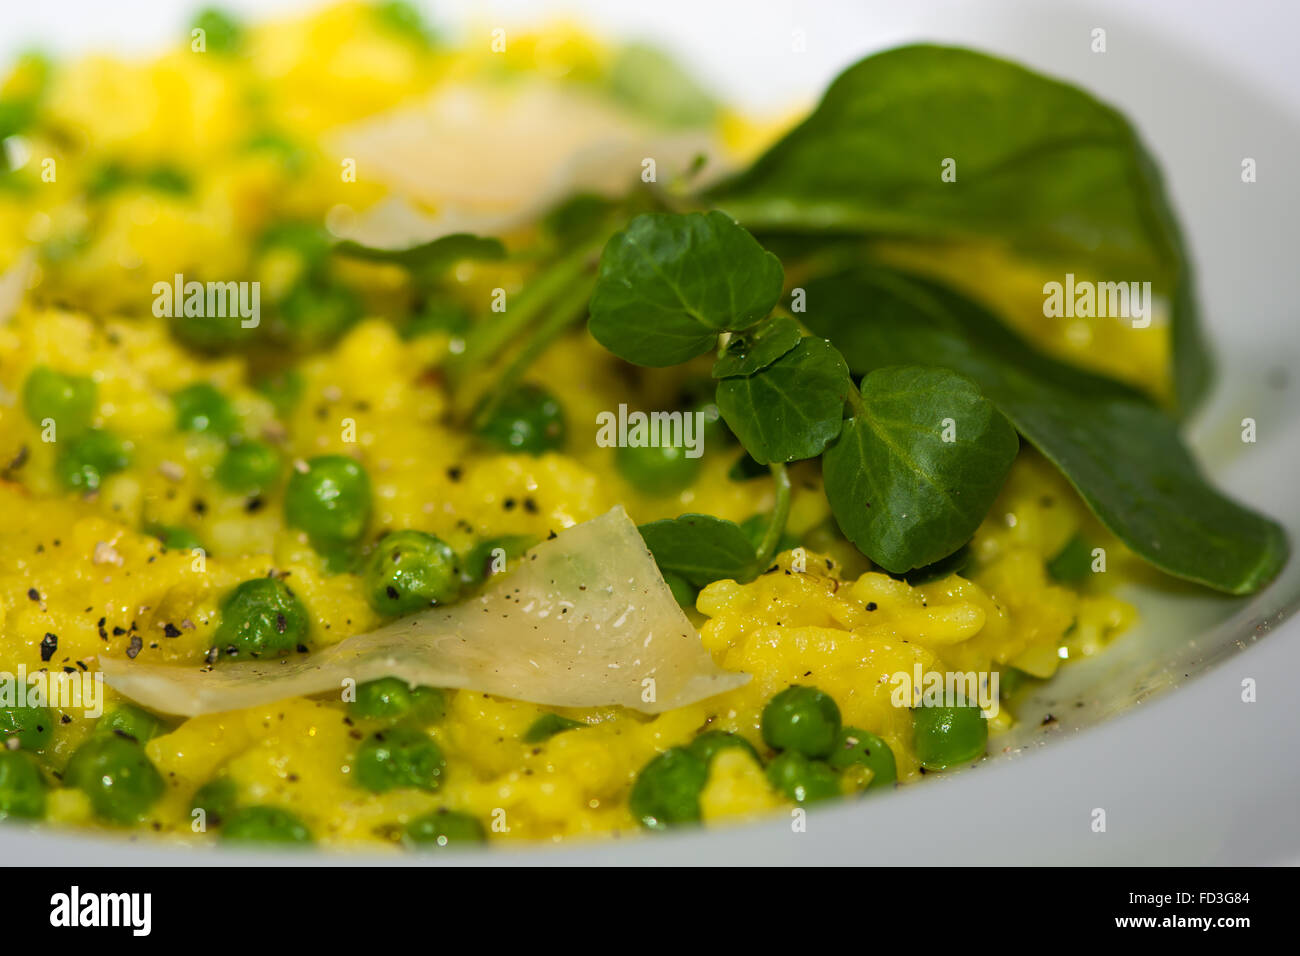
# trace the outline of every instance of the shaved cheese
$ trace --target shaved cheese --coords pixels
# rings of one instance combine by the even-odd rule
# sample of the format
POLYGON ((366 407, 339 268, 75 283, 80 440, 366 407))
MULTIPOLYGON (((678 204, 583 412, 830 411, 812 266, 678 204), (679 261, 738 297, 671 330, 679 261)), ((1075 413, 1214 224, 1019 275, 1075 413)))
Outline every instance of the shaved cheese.
POLYGON ((544 83, 507 86, 463 84, 445 85, 425 101, 401 107, 338 131, 332 138, 337 154, 355 160, 368 179, 385 185, 393 195, 363 213, 329 217, 329 226, 340 237, 383 248, 402 248, 457 232, 497 234, 530 222, 548 208, 578 191, 615 195, 625 193, 641 177, 643 158, 654 157, 660 179, 686 169, 701 152, 716 158, 720 151, 711 135, 700 131, 665 131, 647 125, 580 90, 544 83))
POLYGON ((602 516, 569 529, 528 551, 514 572, 500 577, 480 596, 453 606, 423 611, 309 655, 272 660, 187 667, 146 665, 118 658, 100 661, 107 682, 126 696, 162 712, 192 716, 267 704, 286 698, 340 690, 346 679, 362 682, 392 675, 415 685, 470 689, 551 706, 582 707, 621 705, 651 714, 679 707, 743 685, 749 676, 718 669, 670 592, 634 524, 620 506, 602 516))

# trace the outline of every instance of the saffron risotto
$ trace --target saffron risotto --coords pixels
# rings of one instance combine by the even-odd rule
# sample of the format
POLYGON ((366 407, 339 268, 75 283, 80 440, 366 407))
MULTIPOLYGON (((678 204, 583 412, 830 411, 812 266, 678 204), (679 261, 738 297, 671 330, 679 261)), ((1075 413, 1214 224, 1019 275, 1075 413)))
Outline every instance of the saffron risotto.
MULTIPOLYGON (((405 528, 437 535, 457 556, 507 535, 539 541, 621 504, 638 524, 694 511, 741 523, 774 507, 772 479, 734 480, 737 446, 707 439, 695 481, 666 495, 642 491, 595 440, 599 414, 616 408, 674 408, 691 386, 690 370, 636 375, 583 333, 558 337, 526 375, 557 398, 568 426, 562 446, 541 454, 505 453, 446 423, 451 402, 442 371, 458 347, 455 328, 413 329, 391 319, 409 293, 409 276, 387 262, 336 262, 357 314, 307 347, 228 351, 197 348, 152 308, 155 283, 177 275, 258 280, 267 317, 310 267, 302 248, 268 240, 282 224, 325 223, 336 209, 367 210, 387 198, 387 185, 341 176, 339 158, 325 147, 334 131, 455 83, 507 84, 532 79, 604 91, 619 53, 569 25, 513 35, 504 53, 412 36, 387 5, 344 3, 297 20, 241 27, 244 56, 196 55, 188 42, 150 61, 22 59, 3 86, 4 102, 37 102, 38 118, 22 132, 26 163, 0 188, 0 271, 25 269, 25 299, 0 327, 0 672, 97 672, 101 656, 151 664, 201 664, 210 653, 228 595, 243 582, 270 577, 287 585, 305 610, 305 644, 315 651, 383 624, 360 573, 339 567, 285 518, 285 476, 307 459, 343 455, 363 465, 372 491, 366 542, 405 528), (120 460, 92 483, 69 486, 61 449, 23 409, 24 387, 40 368, 94 381, 89 427, 120 440, 120 460), (252 494, 218 478, 232 439, 266 443, 285 467, 252 494), (178 428, 176 394, 196 383, 216 387, 234 412, 230 430, 178 428)), ((688 611, 704 647, 721 669, 751 675, 745 686, 664 713, 546 707, 466 689, 441 691, 438 707, 404 723, 437 744, 445 763, 437 786, 370 789, 357 782, 358 750, 395 724, 334 693, 182 719, 164 714, 138 744, 165 786, 133 820, 113 820, 68 773, 71 755, 96 735, 99 721, 57 706, 34 754, 45 787, 41 818, 54 824, 148 832, 173 842, 218 840, 216 821, 196 825, 196 793, 217 781, 226 807, 284 810, 316 845, 401 847, 413 822, 445 810, 471 818, 488 841, 546 841, 640 830, 628 796, 651 760, 712 730, 739 734, 750 746, 724 747, 709 760, 698 813, 708 825, 790 810, 797 803, 765 773, 764 707, 790 686, 815 687, 835 701, 844 725, 876 734, 892 752, 901 786, 922 776, 909 708, 896 706, 892 674, 922 669, 1047 679, 1064 661, 1096 653, 1133 622, 1133 608, 1109 593, 1129 573, 1127 551, 1094 520, 1058 472, 1024 446, 1000 496, 971 543, 962 571, 911 582, 872 567, 836 530, 814 465, 795 465, 788 535, 770 570, 747 583, 720 579, 701 588, 688 611), (1106 572, 1068 580, 1048 567, 1076 539, 1105 550, 1106 572), (539 718, 562 732, 535 732, 539 718)), ((1008 269, 1000 292, 1041 347, 1134 382, 1163 384, 1167 345, 1161 333, 1131 337, 1119 322, 1044 323, 1037 284, 1008 269)), ((481 312, 497 288, 513 296, 530 276, 527 255, 455 265, 442 290, 450 303, 481 312)), ((731 158, 750 156, 778 131, 718 109, 700 124, 731 158)), ((844 773, 835 785, 844 795, 872 799, 871 773, 844 773)), ((989 719, 989 753, 1015 717, 1009 704, 989 719)), ((512 225, 507 246, 528 250, 538 225, 512 225)), ((998 268, 977 250, 966 274, 998 268)), ((129 702, 106 688, 106 714, 129 702)))

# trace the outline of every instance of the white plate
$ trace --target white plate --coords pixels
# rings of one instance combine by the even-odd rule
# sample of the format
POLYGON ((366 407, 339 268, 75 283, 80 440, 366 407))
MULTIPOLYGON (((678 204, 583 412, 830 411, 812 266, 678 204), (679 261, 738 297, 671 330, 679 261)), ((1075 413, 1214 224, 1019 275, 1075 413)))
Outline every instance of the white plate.
MULTIPOLYGON (((633 2, 493 3, 442 0, 435 8, 471 38, 486 26, 518 24, 566 9, 610 33, 650 37, 675 50, 720 91, 740 104, 760 108, 809 102, 834 74, 864 53, 917 38, 955 42, 997 52, 1080 84, 1118 105, 1135 120, 1163 166, 1198 264, 1203 308, 1222 365, 1219 389, 1191 431, 1195 448, 1220 485, 1285 522, 1293 541, 1300 541, 1300 383, 1295 382, 1300 335, 1292 278, 1300 234, 1296 157, 1300 157, 1300 85, 1292 39, 1300 26, 1300 7, 1270 0, 1146 0, 1144 4, 934 0, 927 2, 633 2), (1243 446, 1238 435, 1243 416, 1258 419, 1259 443, 1243 446), (1259 182, 1242 184, 1239 165, 1245 156, 1257 159, 1259 182), (1107 30, 1107 53, 1090 52, 1091 30, 1107 30), (795 30, 806 37, 806 53, 792 52, 795 30)), ((1290 681, 1300 670, 1300 624, 1282 622, 1300 601, 1300 561, 1293 561, 1276 584, 1250 601, 1229 601, 1198 592, 1139 595, 1145 623, 1098 658, 1068 667, 1041 695, 1038 711, 1058 718, 1045 730, 1030 718, 1008 742, 1016 747, 977 769, 810 815, 807 832, 794 833, 787 819, 651 839, 457 856, 458 861, 647 864, 692 862, 922 864, 967 863, 1134 863, 1149 864, 1299 862, 1300 702, 1290 681), (1245 679, 1257 682, 1258 702, 1241 701, 1245 679), (1106 832, 1092 831, 1094 809, 1106 810, 1106 832)), ((89 1, 4 6, 0 16, 0 57, 34 40, 54 49, 147 49, 178 35, 188 17, 178 3, 89 1)), ((236 863, 251 857, 224 852, 174 850, 50 830, 0 829, 0 858, 17 863, 236 863)), ((228 8, 264 11, 311 4, 239 0, 228 8)), ((338 859, 318 855, 284 859, 328 863, 338 859)), ((428 860, 384 857, 399 866, 428 860)))

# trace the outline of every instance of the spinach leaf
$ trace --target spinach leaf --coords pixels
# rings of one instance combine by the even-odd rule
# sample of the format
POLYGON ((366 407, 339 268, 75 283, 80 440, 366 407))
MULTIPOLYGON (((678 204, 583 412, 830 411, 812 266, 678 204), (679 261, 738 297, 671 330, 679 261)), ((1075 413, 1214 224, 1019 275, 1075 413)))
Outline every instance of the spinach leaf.
POLYGON ((757 572, 755 546, 742 528, 733 522, 702 514, 685 514, 673 519, 664 519, 639 526, 639 530, 661 571, 676 573, 698 587, 723 579, 750 580, 757 572))
POLYGON ((722 417, 752 457, 763 464, 801 460, 819 455, 840 431, 845 400, 851 386, 845 361, 832 344, 822 338, 807 337, 781 358, 752 375, 722 379, 717 388, 717 404, 722 417))
POLYGON ((1170 574, 1233 594, 1251 593, 1265 586, 1283 566, 1289 553, 1285 533, 1275 522, 1225 497, 1208 484, 1179 437, 1175 422, 1143 395, 1126 385, 1054 360, 1038 352, 982 308, 948 288, 917 276, 877 266, 805 282, 810 309, 807 320, 811 329, 833 338, 855 373, 867 373, 888 361, 932 365, 956 370, 974 380, 1023 435, 1060 469, 1101 522, 1142 558, 1170 574))
POLYGON ((714 365, 712 371, 713 377, 720 379, 738 376, 750 375, 771 364, 792 350, 802 338, 802 332, 795 321, 781 316, 772 316, 767 320, 741 334, 733 336, 714 365))
POLYGON ((392 263, 406 268, 419 280, 431 280, 437 278, 456 262, 464 259, 483 260, 499 260, 505 257, 505 248, 499 240, 466 233, 454 233, 424 243, 401 249, 389 249, 366 246, 352 240, 345 240, 335 244, 334 251, 349 257, 368 261, 392 263))
POLYGON ((889 572, 901 573, 932 564, 954 553, 973 536, 1001 487, 1019 448, 1013 427, 967 378, 942 368, 887 367, 871 371, 861 382, 861 403, 823 457, 823 474, 827 496, 840 529, 861 551, 889 572))
POLYGON ((597 283, 590 304, 589 332, 610 351, 633 364, 658 367, 678 364, 712 349, 719 332, 744 330, 766 317, 780 296, 784 274, 779 261, 727 215, 716 212, 684 214, 648 213, 635 217, 625 230, 612 237, 603 250, 597 283))
POLYGON ((1151 281, 1154 293, 1170 301, 1173 314, 1174 376, 1179 403, 1191 408, 1207 388, 1212 373, 1194 301, 1192 272, 1182 237, 1157 169, 1131 125, 1119 112, 1078 89, 995 57, 961 49, 924 45, 899 48, 868 57, 846 70, 831 84, 816 111, 742 173, 708 190, 706 199, 728 210, 750 229, 904 237, 933 240, 987 240, 1007 245, 1019 255, 1052 270, 1071 271, 1098 279, 1151 281), (944 181, 942 163, 954 161, 955 181, 944 181))

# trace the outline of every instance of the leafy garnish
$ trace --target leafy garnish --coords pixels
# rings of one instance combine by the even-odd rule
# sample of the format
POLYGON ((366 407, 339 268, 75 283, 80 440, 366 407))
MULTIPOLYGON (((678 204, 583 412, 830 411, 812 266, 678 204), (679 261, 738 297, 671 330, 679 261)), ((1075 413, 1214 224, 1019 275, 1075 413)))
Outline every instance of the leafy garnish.
POLYGON ((544 714, 535 720, 526 730, 521 739, 524 744, 536 744, 541 743, 562 732, 588 726, 583 723, 552 712, 544 714))
POLYGON ((638 526, 641 534, 661 570, 676 573, 697 587, 722 579, 749 580, 757 573, 755 545, 743 529, 733 522, 702 514, 684 514, 674 519, 665 519, 638 526))
POLYGON ((605 250, 589 325, 594 335, 616 354, 640 364, 659 365, 669 357, 689 358, 713 348, 724 331, 741 331, 741 345, 728 343, 714 369, 718 411, 753 461, 767 465, 776 482, 777 504, 756 552, 743 546, 743 531, 731 523, 699 514, 647 526, 648 540, 661 567, 700 585, 719 576, 750 577, 778 550, 790 505, 790 482, 783 465, 823 454, 828 499, 839 525, 863 552, 889 570, 901 572, 937 561, 959 548, 973 534, 1005 476, 1017 447, 1014 431, 980 395, 977 387, 959 376, 920 369, 899 369, 871 380, 869 395, 859 396, 844 358, 829 340, 808 336, 790 319, 756 313, 776 306, 783 269, 740 227, 723 214, 639 216, 627 232, 614 236, 605 250), (950 420, 961 435, 949 441, 938 433, 950 420), (770 287, 760 298, 755 292, 755 275, 770 287), (665 337, 665 329, 684 330, 683 337, 665 337), (854 408, 854 417, 844 420, 846 401, 854 408))
POLYGON ((747 331, 731 337, 712 369, 713 376, 718 379, 750 375, 768 366, 791 351, 798 344, 803 334, 796 322, 783 316, 773 316, 767 320, 747 331))
POLYGON ((775 362, 751 375, 723 379, 717 387, 717 405, 723 418, 750 454, 761 463, 788 462, 815 457, 840 433, 844 405, 850 386, 847 366, 837 350, 823 338, 807 337, 775 362))
POLYGON ((1131 125, 1119 112, 1079 89, 995 57, 962 49, 920 45, 883 52, 856 63, 834 81, 813 113, 744 172, 707 192, 706 200, 724 207, 749 228, 946 240, 992 240, 1045 267, 1106 278, 1151 280, 1156 294, 1170 301, 1173 312, 1174 376, 1179 403, 1190 408, 1203 396, 1211 375, 1210 361, 1199 325, 1185 245, 1156 168, 1131 125))
POLYGON ((888 571, 899 573, 926 566, 949 555, 971 538, 999 491, 1019 448, 1015 430, 967 378, 942 369, 896 367, 873 370, 861 381, 861 405, 822 460, 827 499, 843 532, 857 547, 888 571))
POLYGON ((621 358, 639 365, 658 367, 678 364, 713 349, 718 332, 745 330, 767 316, 781 294, 784 273, 778 260, 726 214, 716 212, 679 215, 652 212, 637 217, 605 245, 590 306, 589 332, 603 345, 621 358))
POLYGON ((888 362, 907 362, 951 368, 974 380, 1023 435, 1060 469, 1103 524, 1140 556, 1167 573, 1234 594, 1251 593, 1270 581, 1287 559, 1286 533, 1273 521, 1227 498, 1208 484, 1178 434, 1176 423, 1142 394, 1122 384, 1042 355, 975 303, 930 280, 880 267, 871 267, 808 282, 809 326, 836 341, 854 373, 866 373, 888 362))

